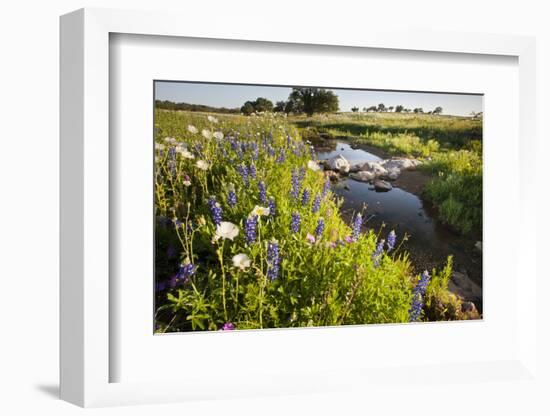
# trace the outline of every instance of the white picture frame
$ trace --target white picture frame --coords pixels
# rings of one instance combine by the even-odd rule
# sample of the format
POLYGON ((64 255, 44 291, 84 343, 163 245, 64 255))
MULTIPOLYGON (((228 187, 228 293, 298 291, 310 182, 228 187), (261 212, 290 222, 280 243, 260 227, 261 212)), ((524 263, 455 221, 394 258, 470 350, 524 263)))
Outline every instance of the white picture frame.
POLYGON ((274 26, 267 25, 245 37, 234 33, 230 24, 208 28, 177 14, 94 9, 83 9, 61 17, 61 314, 61 398, 83 407, 179 401, 210 398, 317 392, 356 389, 366 386, 373 390, 398 378, 401 384, 422 384, 443 371, 451 371, 454 377, 472 382, 507 380, 536 382, 536 286, 535 251, 529 248, 536 239, 536 217, 527 208, 536 203, 533 182, 528 180, 527 169, 536 152, 535 119, 535 42, 533 38, 502 35, 455 33, 401 32, 363 29, 332 33, 320 29, 306 31, 290 28, 282 32, 274 26), (242 380, 224 389, 225 378, 218 382, 194 377, 175 382, 111 382, 110 365, 119 358, 110 348, 110 312, 113 308, 109 281, 111 262, 109 249, 110 235, 110 171, 113 167, 109 156, 110 114, 109 36, 117 33, 154 36, 217 39, 257 42, 278 42, 283 49, 285 44, 315 45, 460 54, 502 55, 517 58, 519 70, 519 178, 519 194, 520 224, 518 234, 516 275, 522 273, 521 284, 517 288, 517 307, 513 312, 517 328, 517 344, 507 357, 492 361, 421 363, 413 367, 377 367, 372 364, 364 367, 323 370, 317 373, 296 369, 295 373, 270 374, 260 380, 242 380))

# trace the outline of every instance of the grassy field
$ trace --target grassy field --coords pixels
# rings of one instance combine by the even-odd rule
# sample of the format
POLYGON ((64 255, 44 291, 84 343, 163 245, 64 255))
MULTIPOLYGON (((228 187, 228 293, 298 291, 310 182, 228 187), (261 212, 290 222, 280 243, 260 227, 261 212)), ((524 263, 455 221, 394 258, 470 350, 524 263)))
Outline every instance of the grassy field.
MULTIPOLYGON (((460 307, 452 318, 427 313, 427 307, 440 298, 454 304, 458 299, 448 293, 446 287, 451 269, 451 260, 444 270, 414 275, 407 255, 400 248, 401 238, 388 229, 382 234, 365 228, 361 214, 356 212, 350 224, 340 216, 338 201, 330 191, 330 182, 316 164, 312 150, 303 140, 295 124, 303 128, 298 121, 272 114, 257 116, 221 115, 157 110, 155 116, 155 227, 156 332, 294 327, 375 323, 389 323, 445 319, 460 319, 460 307)), ((370 133, 366 130, 363 135, 366 141, 370 133)))
POLYGON ((323 133, 332 137, 344 138, 377 147, 392 155, 416 157, 425 160, 422 169, 431 175, 432 179, 427 186, 424 195, 437 209, 440 220, 465 234, 470 233, 480 235, 482 216, 482 120, 468 117, 459 117, 438 115, 391 113, 349 113, 343 114, 319 115, 307 118, 298 116, 289 118, 305 135, 316 135, 323 133))

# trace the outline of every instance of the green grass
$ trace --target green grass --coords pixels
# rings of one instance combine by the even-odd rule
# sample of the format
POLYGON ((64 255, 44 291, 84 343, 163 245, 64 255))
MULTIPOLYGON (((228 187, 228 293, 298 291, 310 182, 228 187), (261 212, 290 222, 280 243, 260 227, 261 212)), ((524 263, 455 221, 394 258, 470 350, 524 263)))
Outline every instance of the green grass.
POLYGON ((482 215, 482 121, 478 119, 438 115, 386 113, 362 114, 347 114, 318 115, 308 118, 297 116, 289 119, 306 134, 313 135, 323 133, 333 137, 350 138, 354 141, 379 148, 391 155, 420 158, 425 161, 421 168, 433 178, 427 185, 424 196, 437 208, 439 219, 464 234, 472 233, 481 234, 482 215))

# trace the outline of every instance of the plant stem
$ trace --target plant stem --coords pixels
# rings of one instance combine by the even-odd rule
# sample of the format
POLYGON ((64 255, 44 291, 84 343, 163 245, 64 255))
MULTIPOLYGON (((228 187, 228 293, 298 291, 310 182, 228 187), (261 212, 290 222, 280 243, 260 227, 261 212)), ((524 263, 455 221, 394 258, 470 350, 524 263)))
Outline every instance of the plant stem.
POLYGON ((220 248, 218 250, 218 256, 222 273, 222 300, 224 312, 225 321, 228 322, 228 318, 226 306, 225 287, 226 283, 225 269, 224 268, 223 256, 224 240, 222 240, 222 244, 220 248))

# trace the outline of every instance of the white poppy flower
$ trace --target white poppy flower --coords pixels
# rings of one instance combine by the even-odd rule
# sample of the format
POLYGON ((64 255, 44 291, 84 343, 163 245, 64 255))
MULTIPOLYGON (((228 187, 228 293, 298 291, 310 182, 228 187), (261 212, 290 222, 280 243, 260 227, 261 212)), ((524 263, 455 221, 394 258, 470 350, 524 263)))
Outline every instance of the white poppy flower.
POLYGON ((308 160, 307 167, 310 169, 314 171, 318 171, 320 170, 320 166, 315 162, 311 160, 309 162, 308 160))
POLYGON ((191 186, 191 184, 190 180, 184 180, 183 183, 183 185, 187 187, 191 186))
POLYGON ((215 123, 219 122, 218 121, 218 119, 210 115, 208 115, 207 118, 210 122, 215 123))
POLYGON ((216 241, 221 238, 224 239, 228 239, 233 240, 237 236, 239 232, 239 228, 235 224, 228 222, 223 221, 217 226, 214 238, 215 242, 216 241))
POLYGON ((265 207, 257 206, 255 206, 250 215, 253 216, 268 216, 270 213, 270 209, 265 207))
POLYGON ((189 151, 187 149, 183 148, 180 150, 176 149, 176 151, 177 151, 181 154, 183 158, 190 159, 194 159, 195 156, 189 151))
POLYGON ((178 141, 173 137, 167 137, 163 140, 166 142, 170 144, 174 144, 178 141))
POLYGON ((198 133, 198 129, 193 125, 188 125, 187 128, 188 131, 193 134, 197 134, 198 133))
POLYGON ((202 133, 203 137, 207 138, 205 139, 210 139, 212 138, 212 134, 211 131, 204 129, 203 129, 201 133, 202 133))
POLYGON ((217 140, 222 140, 224 136, 222 132, 218 131, 213 134, 214 138, 219 139, 217 140))
POLYGON ((165 146, 163 144, 159 143, 155 143, 155 149, 158 150, 164 150, 165 148, 165 146))
POLYGON ((205 171, 208 170, 209 166, 209 165, 206 161, 202 160, 198 160, 196 163, 197 168, 198 168, 205 171))
POLYGON ((245 254, 241 253, 236 255, 232 257, 233 265, 233 266, 240 269, 240 270, 244 270, 249 267, 250 267, 251 261, 249 257, 245 254))

